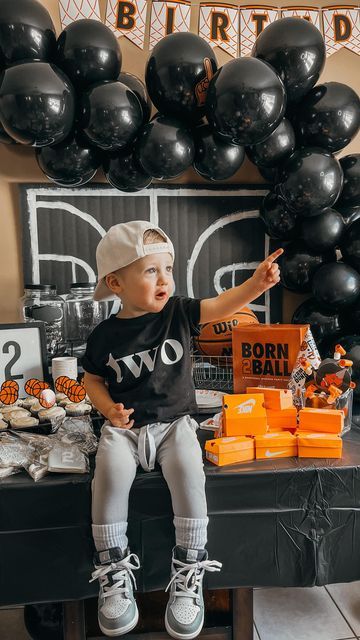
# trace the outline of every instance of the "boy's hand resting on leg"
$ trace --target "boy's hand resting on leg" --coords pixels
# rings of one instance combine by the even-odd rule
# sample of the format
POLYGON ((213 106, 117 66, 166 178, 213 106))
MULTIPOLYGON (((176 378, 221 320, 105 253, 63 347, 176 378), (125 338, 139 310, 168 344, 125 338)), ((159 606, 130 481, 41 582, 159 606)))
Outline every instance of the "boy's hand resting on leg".
POLYGON ((113 426, 126 429, 130 429, 134 423, 134 419, 130 420, 130 416, 134 411, 134 409, 125 409, 123 403, 117 403, 112 406, 108 412, 107 417, 113 426))

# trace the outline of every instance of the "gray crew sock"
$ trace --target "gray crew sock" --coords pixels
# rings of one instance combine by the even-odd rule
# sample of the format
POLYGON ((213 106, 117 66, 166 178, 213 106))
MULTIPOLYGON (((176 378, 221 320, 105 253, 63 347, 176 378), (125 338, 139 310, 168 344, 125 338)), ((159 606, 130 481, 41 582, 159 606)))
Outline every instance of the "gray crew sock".
POLYGON ((95 545, 97 552, 116 547, 119 547, 123 553, 128 547, 128 539, 126 535, 127 526, 128 522, 117 522, 117 523, 101 525, 92 524, 92 532, 95 545))
POLYGON ((207 533, 208 517, 199 519, 191 518, 186 518, 175 516, 173 521, 174 523, 176 535, 176 544, 185 548, 198 549, 204 549, 207 542, 207 533))

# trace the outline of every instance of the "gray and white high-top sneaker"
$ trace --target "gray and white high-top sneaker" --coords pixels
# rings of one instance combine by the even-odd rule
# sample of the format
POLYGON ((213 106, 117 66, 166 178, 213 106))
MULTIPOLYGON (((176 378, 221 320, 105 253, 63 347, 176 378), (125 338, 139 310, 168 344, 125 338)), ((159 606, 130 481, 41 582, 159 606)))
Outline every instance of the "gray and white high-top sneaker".
POLYGON ((166 590, 171 589, 165 615, 165 626, 168 633, 174 638, 181 640, 191 640, 199 634, 203 626, 204 620, 204 608, 202 583, 205 571, 220 571, 222 564, 216 561, 208 561, 208 554, 206 550, 187 549, 180 546, 174 546, 171 570, 171 578, 166 590))
POLYGON ((136 589, 136 582, 132 571, 140 568, 139 558, 127 549, 123 554, 118 546, 104 551, 96 552, 94 558, 95 570, 92 574, 91 582, 99 578, 100 589, 98 601, 98 620, 101 631, 108 636, 116 636, 125 634, 132 630, 137 624, 139 615, 133 592, 133 585, 136 589))

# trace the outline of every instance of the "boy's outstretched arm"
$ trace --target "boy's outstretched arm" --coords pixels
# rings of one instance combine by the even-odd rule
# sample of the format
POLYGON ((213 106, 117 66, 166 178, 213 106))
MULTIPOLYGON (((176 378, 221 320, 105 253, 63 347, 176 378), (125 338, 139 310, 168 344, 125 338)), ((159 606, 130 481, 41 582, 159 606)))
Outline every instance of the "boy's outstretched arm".
POLYGON ((280 280, 280 270, 278 265, 275 261, 283 253, 283 249, 278 249, 266 258, 266 260, 260 263, 253 275, 242 284, 223 292, 216 297, 201 300, 200 313, 200 322, 201 324, 226 318, 250 303, 266 291, 276 285, 280 280))

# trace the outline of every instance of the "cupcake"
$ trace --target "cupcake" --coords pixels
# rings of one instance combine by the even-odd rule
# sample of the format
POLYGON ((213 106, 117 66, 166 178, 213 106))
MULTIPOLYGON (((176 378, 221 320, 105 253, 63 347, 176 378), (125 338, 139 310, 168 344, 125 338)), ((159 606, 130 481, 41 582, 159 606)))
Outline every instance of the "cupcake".
POLYGON ((36 398, 36 403, 32 404, 30 408, 31 414, 32 414, 36 417, 38 415, 39 411, 44 410, 44 408, 36 398))
POLYGON ((57 392, 56 395, 56 401, 58 404, 63 401, 68 400, 68 398, 65 393, 59 392, 57 392))
POLYGON ((84 402, 79 402, 81 403, 68 403, 65 408, 67 416, 82 416, 90 413, 92 409, 91 405, 84 402))
POLYGON ((12 407, 19 406, 17 407, 22 407, 22 400, 18 398, 12 405, 7 405, 1 401, 0 402, 0 406, 1 410, 4 408, 8 407, 9 408, 10 406, 12 407))
POLYGON ((38 419, 34 417, 29 415, 30 416, 12 418, 10 421, 10 426, 15 429, 18 428, 30 428, 38 425, 39 424, 39 420, 38 419))
POLYGON ((8 421, 8 422, 16 418, 23 418, 28 417, 30 416, 30 412, 25 409, 18 407, 5 412, 3 408, 3 416, 4 420, 8 421))
POLYGON ((38 404, 38 399, 35 397, 33 396, 29 396, 21 400, 23 409, 24 408, 30 410, 32 406, 34 406, 37 402, 38 404))
POLYGON ((38 415, 40 422, 44 422, 57 420, 62 418, 66 416, 66 413, 64 408, 58 406, 54 406, 48 409, 43 409, 39 410, 38 415))

